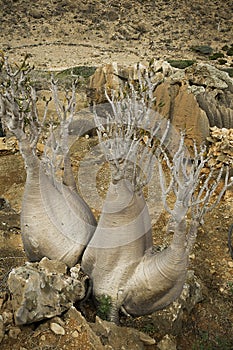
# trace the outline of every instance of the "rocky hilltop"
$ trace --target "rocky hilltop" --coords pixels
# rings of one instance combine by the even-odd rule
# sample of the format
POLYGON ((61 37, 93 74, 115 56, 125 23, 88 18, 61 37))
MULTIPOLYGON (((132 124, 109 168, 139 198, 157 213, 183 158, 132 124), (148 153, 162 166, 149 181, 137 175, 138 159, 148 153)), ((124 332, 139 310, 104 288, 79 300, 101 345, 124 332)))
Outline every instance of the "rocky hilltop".
POLYGON ((81 65, 95 66, 114 61, 124 64, 150 60, 151 58, 160 59, 211 61, 219 66, 227 68, 232 67, 233 9, 232 1, 219 1, 203 0, 189 1, 184 0, 178 1, 151 0, 129 1, 101 0, 102 1, 86 0, 51 1, 41 0, 34 2, 23 0, 12 1, 2 0, 0 10, 0 48, 6 51, 14 60, 18 60, 25 51, 31 55, 31 60, 37 67, 58 69, 63 67, 81 65))

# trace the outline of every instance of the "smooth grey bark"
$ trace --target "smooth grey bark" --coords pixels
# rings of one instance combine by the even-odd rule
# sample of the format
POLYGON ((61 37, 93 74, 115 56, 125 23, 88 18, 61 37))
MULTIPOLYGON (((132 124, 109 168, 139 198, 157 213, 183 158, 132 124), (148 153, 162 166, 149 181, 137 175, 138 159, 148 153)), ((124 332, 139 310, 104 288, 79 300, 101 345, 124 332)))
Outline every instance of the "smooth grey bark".
MULTIPOLYGON (((132 184, 128 181, 123 179, 115 184, 111 183, 108 192, 96 230, 84 253, 82 260, 82 268, 90 277, 93 281, 93 292, 97 301, 104 295, 110 296, 112 305, 114 305, 115 310, 119 310, 123 302, 125 295, 124 290, 128 280, 132 275, 136 267, 145 253, 146 250, 152 247, 152 240, 150 219, 146 203, 142 193, 135 193, 132 189, 132 184)), ((117 316, 113 311, 112 319, 114 320, 117 316)))

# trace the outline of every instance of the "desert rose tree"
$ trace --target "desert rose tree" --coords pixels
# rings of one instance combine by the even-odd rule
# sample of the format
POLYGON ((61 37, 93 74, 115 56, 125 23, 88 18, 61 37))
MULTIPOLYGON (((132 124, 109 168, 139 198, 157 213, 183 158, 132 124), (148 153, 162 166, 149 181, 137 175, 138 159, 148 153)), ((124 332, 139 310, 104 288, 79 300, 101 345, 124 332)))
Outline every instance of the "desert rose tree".
POLYGON ((202 170, 207 162, 205 146, 197 148, 194 141, 193 148, 194 154, 191 158, 185 144, 185 134, 175 132, 172 126, 151 109, 153 104, 153 86, 151 78, 145 71, 143 76, 139 71, 139 84, 135 89, 135 84, 131 84, 117 93, 113 93, 112 97, 107 96, 111 109, 107 108, 107 116, 98 113, 99 109, 95 109, 95 116, 100 142, 107 160, 110 164, 112 169, 112 176, 111 181, 96 230, 84 253, 82 260, 83 270, 91 277, 93 284, 93 294, 98 304, 107 299, 109 306, 108 319, 117 323, 119 309, 131 315, 138 316, 148 314, 165 307, 175 300, 180 294, 186 279, 190 253, 195 242, 198 228, 203 221, 204 214, 217 205, 225 191, 232 183, 229 179, 229 171, 227 167, 224 186, 217 196, 213 197, 222 177, 223 169, 221 169, 217 177, 213 168, 205 179, 202 170), (148 211, 147 205, 142 189, 149 181, 155 165, 158 169, 158 179, 162 195, 153 200, 160 200, 163 207, 169 215, 168 230, 173 232, 173 237, 169 247, 159 252, 153 247, 151 222, 148 211), (173 197, 173 203, 168 199, 173 197))
POLYGON ((178 297, 182 290, 186 277, 190 253, 195 242, 198 228, 205 214, 218 204, 226 189, 232 184, 227 166, 225 173, 225 180, 220 191, 219 186, 223 173, 223 167, 217 176, 213 168, 206 177, 202 171, 207 161, 205 147, 197 148, 194 141, 192 158, 185 145, 185 133, 176 133, 168 121, 160 117, 153 109, 154 105, 153 91, 157 83, 154 78, 152 68, 150 71, 138 69, 138 80, 112 94, 111 99, 107 94, 108 102, 105 116, 101 115, 105 108, 96 108, 94 114, 100 142, 105 156, 111 167, 111 181, 97 227, 95 219, 88 206, 78 193, 70 164, 68 143, 69 127, 75 112, 75 92, 74 87, 70 96, 66 95, 66 103, 61 103, 58 94, 56 81, 52 79, 51 88, 60 126, 56 131, 51 123, 46 149, 41 160, 37 156, 36 146, 45 125, 48 103, 46 101, 44 116, 39 117, 37 109, 37 96, 29 78, 30 68, 26 62, 14 69, 9 65, 6 58, 2 56, 0 96, 0 116, 3 123, 17 138, 20 150, 25 162, 27 177, 21 215, 21 228, 24 247, 29 260, 36 261, 44 257, 61 260, 70 266, 81 260, 82 268, 92 281, 94 298, 99 304, 105 297, 109 302, 108 319, 117 322, 120 309, 131 315, 140 315, 149 314, 168 305, 178 297), (156 180, 159 185, 161 196, 156 194, 154 201, 161 200, 161 209, 165 209, 169 215, 168 230, 174 233, 170 244, 166 249, 159 251, 153 247, 151 220, 143 190, 153 177, 156 167, 158 175, 156 180), (58 181, 57 174, 62 171, 62 181, 58 181))
POLYGON ((51 90, 57 113, 57 120, 61 126, 56 134, 51 123, 48 145, 42 159, 39 159, 37 152, 37 143, 45 127, 47 112, 49 100, 45 102, 44 116, 39 116, 37 106, 37 94, 30 80, 30 73, 31 69, 26 60, 19 67, 10 65, 6 57, 2 56, 1 69, 0 104, 0 117, 3 123, 17 138, 20 151, 24 159, 27 176, 22 204, 21 219, 21 230, 23 243, 26 254, 30 261, 37 261, 45 256, 51 259, 63 260, 69 267, 75 265, 78 261, 96 226, 96 221, 88 206, 78 193, 72 172, 67 145, 69 125, 72 121, 75 110, 75 85, 70 96, 68 94, 64 103, 59 100, 56 81, 52 80, 51 85, 51 90), (57 179, 56 175, 61 164, 64 168, 61 182, 57 179))

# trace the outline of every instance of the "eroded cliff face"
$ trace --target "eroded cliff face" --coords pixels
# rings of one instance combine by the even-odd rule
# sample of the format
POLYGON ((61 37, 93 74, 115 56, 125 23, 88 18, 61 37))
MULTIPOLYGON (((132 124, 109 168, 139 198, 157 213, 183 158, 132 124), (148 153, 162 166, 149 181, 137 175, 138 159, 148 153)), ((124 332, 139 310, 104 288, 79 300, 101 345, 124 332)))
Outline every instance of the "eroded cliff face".
MULTIPOLYGON (((213 66, 201 63, 195 64, 185 69, 180 69, 174 68, 164 61, 155 61, 154 65, 155 73, 154 80, 158 82, 154 92, 155 100, 155 110, 159 112, 161 117, 169 119, 177 130, 185 130, 188 144, 194 139, 200 144, 209 136, 209 127, 217 126, 219 128, 233 128, 233 104, 232 100, 233 88, 233 79, 229 77, 228 73, 221 71, 213 66)), ((109 94, 113 88, 115 90, 126 81, 137 81, 137 65, 132 65, 128 67, 112 63, 98 68, 90 80, 89 91, 89 101, 100 104, 106 102, 105 89, 109 94)), ((140 68, 143 71, 148 65, 141 65, 140 68)))

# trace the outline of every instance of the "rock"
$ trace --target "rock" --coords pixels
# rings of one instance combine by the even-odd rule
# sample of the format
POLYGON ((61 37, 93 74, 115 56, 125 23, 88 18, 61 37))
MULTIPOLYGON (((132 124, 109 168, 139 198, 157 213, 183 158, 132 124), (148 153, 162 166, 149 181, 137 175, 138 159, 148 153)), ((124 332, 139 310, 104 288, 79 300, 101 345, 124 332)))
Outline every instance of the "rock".
MULTIPOLYGON (((194 64, 184 69, 178 69, 171 66, 168 62, 154 61, 151 67, 153 67, 153 82, 157 82, 154 93, 156 100, 155 109, 159 112, 161 116, 170 119, 177 130, 185 130, 189 146, 194 138, 198 144, 202 144, 209 135, 209 126, 215 126, 229 128, 233 128, 233 102, 232 98, 233 86, 233 79, 229 77, 228 73, 220 70, 208 64, 200 63, 194 64)), ((138 65, 133 65, 127 67, 116 63, 112 63, 98 68, 90 79, 89 92, 89 100, 98 104, 106 102, 105 90, 109 95, 112 90, 119 90, 119 88, 125 81, 132 81, 136 82, 138 79, 138 65)), ((140 65, 139 68, 142 71, 148 68, 148 65, 140 65)))
POLYGON ((52 322, 50 325, 51 330, 56 334, 59 335, 65 335, 65 331, 63 327, 56 323, 52 322))
POLYGON ((15 137, 13 136, 9 137, 0 137, 0 151, 9 151, 13 153, 19 150, 18 145, 18 143, 15 137))
POLYGON ((208 155, 209 159, 206 166, 209 170, 213 168, 218 169, 224 165, 228 165, 231 170, 233 169, 233 128, 231 129, 212 127, 210 130, 210 135, 207 139, 209 143, 207 157, 208 155))
MULTIPOLYGON (((98 104, 103 103, 107 101, 105 91, 110 95, 112 90, 117 90, 127 81, 129 82, 138 81, 138 69, 142 72, 147 69, 148 65, 140 64, 136 64, 129 66, 120 65, 114 62, 97 68, 94 74, 90 77, 90 81, 88 91, 89 102, 98 104)), ((153 73, 154 71, 153 81, 159 82, 164 80, 164 78, 168 77, 175 73, 177 69, 172 67, 168 62, 159 60, 153 62, 153 73)))
POLYGON ((177 335, 181 333, 182 329, 183 320, 188 312, 189 315, 190 313, 197 303, 203 300, 202 291, 202 287, 201 283, 195 275, 193 271, 189 270, 188 273, 187 280, 183 288, 183 290, 179 298, 166 308, 160 311, 158 311, 149 316, 145 317, 145 322, 149 322, 153 324, 155 328, 159 330, 161 334, 165 335, 168 334, 177 335))
POLYGON ((21 187, 21 185, 24 186, 26 178, 26 174, 23 160, 20 154, 5 154, 1 156, 0 169, 0 175, 1 191, 5 200, 6 198, 13 209, 12 201, 18 203, 22 202, 22 191, 16 191, 18 186, 21 187), (14 190, 10 191, 12 186, 14 186, 14 190), (9 190, 9 196, 5 195, 9 190))
POLYGON ((39 10, 32 8, 31 7, 29 15, 36 19, 40 19, 43 18, 43 12, 39 10))
POLYGON ((54 260, 50 260, 47 258, 43 258, 39 263, 39 265, 40 269, 44 270, 45 273, 49 275, 50 274, 56 273, 57 274, 65 275, 67 271, 67 267, 63 262, 54 260))
POLYGON ((65 274, 66 270, 66 265, 61 262, 55 261, 50 261, 46 258, 44 258, 38 263, 26 263, 24 266, 13 269, 10 274, 8 280, 8 286, 11 294, 12 302, 12 307, 14 311, 14 317, 16 325, 21 325, 38 321, 46 318, 50 318, 60 314, 71 307, 75 301, 82 299, 85 295, 85 290, 84 283, 85 277, 72 277, 65 274))
POLYGON ((148 335, 135 329, 127 327, 119 327, 114 323, 102 320, 97 315, 95 323, 90 323, 92 330, 99 336, 102 343, 111 347, 115 350, 122 350, 127 343, 127 350, 135 350, 137 349, 144 350, 146 345, 155 345, 155 340, 148 335))
POLYGON ((169 335, 165 335, 163 339, 157 344, 158 349, 163 350, 175 350, 177 349, 176 345, 176 341, 175 341, 174 337, 173 337, 169 335))
MULTIPOLYGON (((118 90, 121 85, 126 81, 138 80, 137 71, 137 65, 127 66, 120 65, 114 62, 104 66, 98 67, 95 72, 90 78, 90 81, 88 91, 88 97, 91 104, 94 102, 97 104, 106 102, 107 100, 105 94, 105 89, 110 95, 112 90, 118 90)), ((140 65, 140 69, 145 69, 145 65, 140 65)))
POLYGON ((71 336, 74 338, 78 338, 79 337, 79 333, 76 329, 75 331, 71 333, 71 336))
POLYGON ((233 128, 233 102, 232 98, 233 90, 233 80, 227 73, 212 66, 208 64, 199 63, 190 67, 185 70, 185 74, 186 78, 191 86, 204 87, 204 91, 197 90, 195 94, 197 98, 200 108, 206 112, 211 127, 216 126, 220 128, 233 128))
POLYGON ((209 64, 203 63, 197 63, 185 69, 185 75, 191 86, 192 85, 203 86, 208 89, 210 88, 213 89, 218 89, 220 90, 230 88, 232 87, 233 82, 232 80, 226 72, 220 70, 213 66, 209 64))
MULTIPOLYGON (((23 183, 18 183, 20 184, 14 183, 7 189, 8 190, 4 193, 4 197, 7 201, 12 210, 13 210, 17 213, 20 214, 22 205, 22 199, 24 191, 25 184, 23 183)), ((10 179, 14 181, 14 178, 12 178, 10 179)))
POLYGON ((13 316, 12 312, 8 311, 3 311, 2 313, 2 317, 4 325, 7 326, 13 323, 13 316))
POLYGON ((139 332, 140 340, 146 345, 153 345, 155 344, 155 340, 153 338, 146 334, 142 332, 139 332))
POLYGON ((200 108, 195 95, 189 92, 189 85, 184 82, 180 83, 171 84, 171 81, 168 80, 158 86, 154 93, 156 98, 156 108, 162 117, 171 120, 173 126, 176 128, 177 132, 180 130, 186 130, 186 138, 188 147, 193 145, 193 140, 194 138, 199 145, 209 136, 209 122, 206 113, 200 108))
POLYGON ((84 136, 86 135, 93 136, 97 135, 95 122, 94 121, 93 115, 90 111, 89 109, 84 109, 78 112, 77 112, 75 116, 73 121, 71 123, 69 132, 69 136, 71 140, 74 139, 74 141, 80 136, 84 136))
MULTIPOLYGON (((0 138, 4 137, 5 135, 5 131, 2 125, 1 120, 0 123, 0 138)), ((0 142, 1 144, 1 140, 0 142)))
POLYGON ((233 128, 233 106, 230 101, 232 101, 230 96, 233 93, 229 93, 228 89, 227 91, 222 91, 218 93, 216 91, 201 93, 197 96, 197 100, 200 106, 206 112, 209 122, 211 128, 215 126, 219 128, 233 128), (222 98, 222 103, 221 101, 222 98))
POLYGON ((3 339, 5 332, 5 328, 2 316, 0 314, 0 344, 3 339))
POLYGON ((64 316, 65 324, 68 329, 72 328, 76 330, 75 332, 75 336, 72 337, 75 343, 75 344, 79 344, 79 348, 82 349, 87 349, 85 348, 96 350, 106 350, 104 346, 102 344, 99 337, 92 329, 86 320, 81 314, 79 311, 78 311, 73 307, 72 306, 64 316))
POLYGON ((8 333, 10 338, 15 339, 17 339, 20 333, 21 333, 21 329, 18 327, 12 327, 10 328, 8 333))

